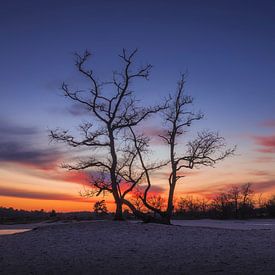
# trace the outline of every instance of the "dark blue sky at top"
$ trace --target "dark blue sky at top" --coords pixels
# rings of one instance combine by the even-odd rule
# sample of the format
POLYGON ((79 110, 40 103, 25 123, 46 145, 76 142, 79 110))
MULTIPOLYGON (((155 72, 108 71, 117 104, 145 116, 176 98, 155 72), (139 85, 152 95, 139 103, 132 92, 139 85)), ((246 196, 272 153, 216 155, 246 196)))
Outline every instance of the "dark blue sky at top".
POLYGON ((60 96, 59 86, 64 79, 72 83, 80 81, 73 67, 73 52, 90 49, 94 56, 91 62, 96 74, 106 79, 120 64, 117 56, 122 48, 131 49, 138 48, 137 65, 149 63, 154 65, 149 82, 137 83, 136 88, 139 97, 151 103, 163 97, 174 89, 180 72, 188 71, 187 91, 195 97, 197 108, 206 112, 207 119, 203 126, 220 130, 228 135, 232 133, 239 135, 244 133, 259 134, 265 129, 258 128, 259 122, 274 118, 275 95, 275 1, 233 1, 118 1, 1 1, 0 18, 0 66, 1 70, 0 79, 0 120, 23 126, 38 127, 43 130, 61 125, 69 126, 80 118, 63 112, 68 102, 60 96))

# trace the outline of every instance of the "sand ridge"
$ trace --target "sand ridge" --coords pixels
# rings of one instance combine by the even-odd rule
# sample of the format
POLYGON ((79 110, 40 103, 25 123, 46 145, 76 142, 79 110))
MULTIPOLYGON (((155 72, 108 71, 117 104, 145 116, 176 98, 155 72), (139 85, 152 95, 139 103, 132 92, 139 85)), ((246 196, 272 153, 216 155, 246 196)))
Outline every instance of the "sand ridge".
POLYGON ((170 226, 154 224, 146 224, 126 222, 99 221, 92 222, 61 224, 44 226, 28 232, 6 236, 0 236, 0 274, 132 274, 251 274, 275 274, 275 230, 237 230, 196 227, 170 226))

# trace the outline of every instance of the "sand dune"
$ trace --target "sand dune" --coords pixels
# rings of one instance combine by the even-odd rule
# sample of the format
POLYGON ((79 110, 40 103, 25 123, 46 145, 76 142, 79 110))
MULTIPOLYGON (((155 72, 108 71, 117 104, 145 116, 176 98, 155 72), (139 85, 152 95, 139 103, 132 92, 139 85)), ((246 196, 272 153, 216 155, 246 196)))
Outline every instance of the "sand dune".
POLYGON ((28 232, 4 236, 0 236, 0 274, 118 274, 248 274, 275 274, 275 228, 267 229, 237 230, 214 228, 171 226, 125 222, 99 221, 44 226, 28 232))

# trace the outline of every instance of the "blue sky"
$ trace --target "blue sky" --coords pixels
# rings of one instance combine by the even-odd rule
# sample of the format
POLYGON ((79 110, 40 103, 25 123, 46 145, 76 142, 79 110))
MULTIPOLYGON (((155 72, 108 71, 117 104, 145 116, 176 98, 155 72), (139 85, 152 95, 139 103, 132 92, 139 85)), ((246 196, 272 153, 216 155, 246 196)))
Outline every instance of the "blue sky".
MULTIPOLYGON (((67 101, 61 96, 60 86, 63 80, 81 87, 81 80, 74 69, 72 52, 88 49, 93 53, 91 64, 96 74, 103 79, 110 77, 113 70, 119 68, 120 64, 117 56, 123 48, 130 49, 138 48, 137 65, 152 63, 153 69, 149 82, 140 82, 135 85, 137 96, 143 100, 143 104, 151 104, 173 91, 181 72, 188 72, 187 92, 195 97, 195 107, 206 114, 206 119, 200 123, 200 127, 218 130, 233 144, 238 144, 242 155, 257 155, 257 146, 261 146, 255 136, 270 137, 274 137, 274 126, 263 126, 275 120, 274 110, 275 104, 275 2, 267 0, 263 1, 224 1, 182 1, 6 1, 1 4, 0 17, 1 49, 0 54, 1 66, 0 83, 0 122, 2 128, 23 127, 39 129, 39 140, 34 138, 34 143, 44 148, 48 147, 47 129, 59 126, 72 127, 77 125, 80 118, 69 113, 67 101)), ((272 163, 268 162, 267 169, 271 170, 272 163)), ((267 156, 272 159, 275 154, 267 156)))
POLYGON ((140 48, 138 62, 142 64, 148 62, 154 65, 150 83, 143 84, 140 94, 149 89, 151 95, 163 95, 174 88, 180 72, 189 71, 188 90, 197 99, 197 105, 220 125, 225 124, 220 120, 234 121, 234 127, 242 128, 244 123, 252 127, 261 120, 270 118, 273 114, 275 95, 274 87, 275 55, 274 13, 275 13, 274 1, 179 1, 106 1, 11 1, 2 5, 0 30, 2 38, 1 43, 1 92, 4 96, 1 106, 1 118, 7 114, 16 119, 18 112, 31 124, 33 112, 42 117, 50 106, 62 103, 56 95, 61 81, 76 77, 73 66, 72 53, 89 48, 94 54, 93 66, 100 76, 107 77, 118 65, 117 55, 123 47, 129 49, 140 48))

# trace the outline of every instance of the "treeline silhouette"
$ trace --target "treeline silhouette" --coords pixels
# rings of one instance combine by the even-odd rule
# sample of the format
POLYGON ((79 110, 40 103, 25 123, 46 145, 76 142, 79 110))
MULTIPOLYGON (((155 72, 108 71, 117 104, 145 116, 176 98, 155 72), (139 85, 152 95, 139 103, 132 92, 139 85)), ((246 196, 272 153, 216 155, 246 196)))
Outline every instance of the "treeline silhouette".
POLYGON ((42 209, 41 210, 27 211, 26 210, 10 208, 0 207, 0 222, 1 224, 10 223, 27 223, 31 222, 52 221, 59 221, 80 220, 78 221, 85 220, 90 220, 95 218, 95 214, 91 212, 87 211, 75 212, 69 212, 65 213, 57 212, 54 210, 47 212, 42 209))
MULTIPOLYGON (((216 195, 211 199, 200 198, 191 196, 187 196, 179 198, 173 213, 173 219, 200 219, 204 218, 217 219, 237 219, 260 218, 275 218, 275 194, 268 199, 264 198, 260 195, 255 194, 250 183, 239 186, 233 186, 225 192, 222 192, 216 195)), ((0 223, 19 223, 36 222, 48 220, 53 221, 85 220, 102 219, 112 219, 115 214, 108 211, 105 200, 99 200, 93 204, 93 211, 58 213, 54 210, 45 213, 44 209, 32 211, 21 210, 10 208, 0 207, 0 223)), ((160 210, 165 206, 166 202, 160 195, 156 195, 149 198, 150 203, 160 210)), ((124 219, 135 219, 135 216, 128 209, 124 209, 123 213, 124 219)), ((139 200, 132 201, 141 208, 143 206, 137 204, 141 201, 139 200)))
POLYGON ((0 207, 0 223, 11 222, 20 222, 39 221, 40 221, 48 219, 55 213, 54 209, 52 212, 46 212, 42 209, 40 210, 28 211, 20 209, 19 211, 19 209, 0 207))
POLYGON ((183 218, 196 219, 201 218, 224 219, 236 219, 259 218, 275 218, 275 194, 268 199, 264 199, 261 195, 255 195, 250 183, 240 186, 234 186, 226 192, 222 192, 218 194, 211 199, 210 200, 195 198, 191 196, 181 197, 177 203, 177 207, 174 213, 174 218, 182 219, 183 218))

